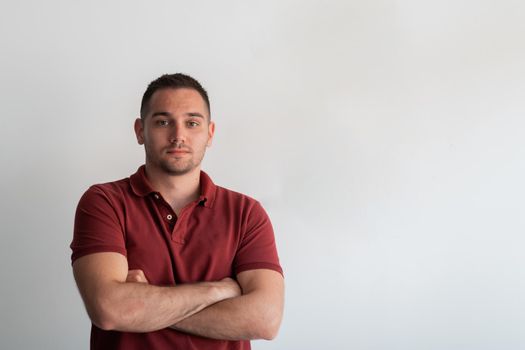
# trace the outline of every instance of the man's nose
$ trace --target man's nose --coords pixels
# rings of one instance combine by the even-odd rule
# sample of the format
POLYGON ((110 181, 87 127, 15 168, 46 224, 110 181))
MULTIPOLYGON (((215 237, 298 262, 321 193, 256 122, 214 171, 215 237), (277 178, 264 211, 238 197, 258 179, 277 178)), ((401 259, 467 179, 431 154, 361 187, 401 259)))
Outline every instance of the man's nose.
POLYGON ((170 140, 171 143, 184 143, 185 141, 185 134, 184 129, 182 126, 175 123, 171 129, 170 140))

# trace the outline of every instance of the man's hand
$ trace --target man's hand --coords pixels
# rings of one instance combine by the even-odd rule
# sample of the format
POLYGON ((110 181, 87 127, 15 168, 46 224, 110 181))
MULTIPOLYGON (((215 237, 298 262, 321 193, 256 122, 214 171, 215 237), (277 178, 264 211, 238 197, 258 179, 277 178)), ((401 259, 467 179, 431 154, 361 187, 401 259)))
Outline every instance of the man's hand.
POLYGON ((228 296, 226 299, 237 297, 242 295, 242 291, 238 283, 233 279, 229 277, 227 277, 217 282, 222 285, 225 291, 225 292, 228 296))
POLYGON ((142 283, 149 284, 149 282, 146 277, 143 271, 139 269, 135 269, 137 270, 129 270, 127 275, 126 282, 142 283))

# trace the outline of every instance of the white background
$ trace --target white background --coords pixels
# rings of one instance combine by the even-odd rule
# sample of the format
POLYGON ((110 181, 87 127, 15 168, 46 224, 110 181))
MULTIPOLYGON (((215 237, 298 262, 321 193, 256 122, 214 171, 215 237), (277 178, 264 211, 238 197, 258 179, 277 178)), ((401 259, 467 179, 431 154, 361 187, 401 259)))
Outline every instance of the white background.
POLYGON ((209 151, 203 167, 217 183, 260 199, 273 220, 287 284, 285 317, 277 340, 253 342, 254 349, 404 349, 484 350, 525 348, 524 200, 525 196, 525 2, 516 0, 444 1, 88 1, 52 1, 1 2, 0 9, 0 95, 1 127, 0 349, 88 349, 90 324, 73 281, 69 257, 74 211, 79 197, 90 185, 130 176, 143 161, 143 150, 135 142, 132 126, 146 85, 162 73, 184 72, 196 76, 209 91, 217 130, 214 146, 209 151))

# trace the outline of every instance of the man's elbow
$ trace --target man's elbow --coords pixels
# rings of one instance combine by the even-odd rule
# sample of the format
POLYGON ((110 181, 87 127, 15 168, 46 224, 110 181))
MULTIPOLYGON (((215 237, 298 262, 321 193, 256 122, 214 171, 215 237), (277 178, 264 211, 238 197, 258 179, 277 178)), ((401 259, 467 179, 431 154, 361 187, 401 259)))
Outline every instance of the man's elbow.
POLYGON ((266 328, 262 329, 260 335, 256 338, 266 340, 272 340, 276 338, 278 334, 279 327, 273 327, 275 328, 268 327, 264 327, 266 328))
POLYGON ((278 334, 280 328, 282 317, 282 310, 274 310, 272 311, 268 310, 264 313, 264 317, 261 317, 259 325, 259 330, 257 338, 267 340, 272 340, 276 338, 278 334))
POLYGON ((118 321, 115 316, 115 313, 111 306, 104 302, 99 299, 90 306, 86 305, 88 315, 92 323, 97 327, 101 329, 106 331, 117 330, 118 321))
POLYGON ((132 329, 133 320, 136 318, 136 314, 139 305, 135 305, 136 307, 125 306, 124 304, 107 299, 100 299, 93 303, 92 308, 88 308, 88 314, 93 324, 99 328, 106 331, 124 331, 132 329))
POLYGON ((111 319, 103 317, 96 315, 98 316, 92 317, 90 317, 93 324, 97 327, 105 331, 110 331, 117 330, 116 323, 111 320, 111 319))

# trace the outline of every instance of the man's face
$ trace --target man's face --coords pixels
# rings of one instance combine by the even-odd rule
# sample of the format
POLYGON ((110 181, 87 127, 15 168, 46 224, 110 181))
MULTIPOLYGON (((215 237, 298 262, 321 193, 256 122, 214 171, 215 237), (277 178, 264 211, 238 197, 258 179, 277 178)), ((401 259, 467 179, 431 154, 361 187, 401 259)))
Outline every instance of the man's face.
POLYGON ((183 88, 174 89, 168 88, 155 91, 148 104, 147 113, 144 119, 137 119, 134 124, 138 143, 145 146, 146 161, 147 166, 171 175, 182 175, 194 171, 200 170, 200 165, 205 153, 206 147, 211 145, 214 132, 214 123, 209 121, 209 113, 205 101, 195 89, 183 88))

